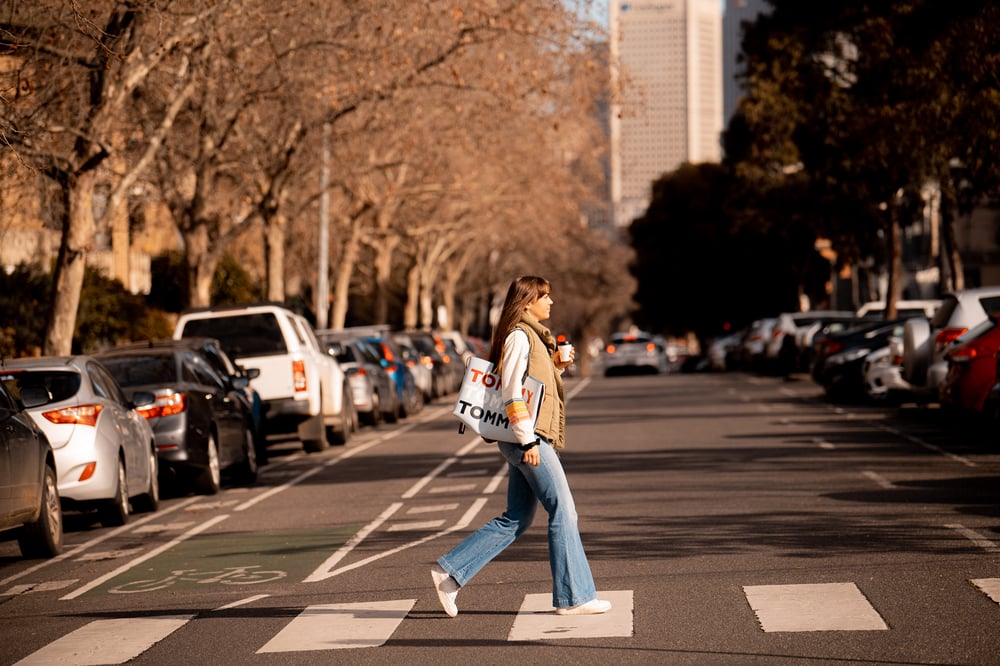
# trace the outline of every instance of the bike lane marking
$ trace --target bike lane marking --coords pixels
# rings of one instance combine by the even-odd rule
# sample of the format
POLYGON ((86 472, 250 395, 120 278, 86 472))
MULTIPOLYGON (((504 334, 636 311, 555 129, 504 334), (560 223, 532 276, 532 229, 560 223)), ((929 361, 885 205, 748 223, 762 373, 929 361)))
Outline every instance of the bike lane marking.
POLYGON ((257 650, 257 654, 339 649, 369 648, 383 645, 392 635, 415 604, 415 599, 376 602, 325 604, 309 606, 261 648, 257 650))
POLYGON ((147 553, 128 562, 108 573, 103 575, 84 585, 69 594, 63 596, 59 600, 69 600, 74 599, 148 560, 194 536, 228 518, 228 513, 213 518, 195 527, 174 539, 152 550, 147 553))
POLYGON ((190 621, 195 616, 186 614, 154 617, 138 617, 97 620, 83 626, 38 650, 15 664, 15 666, 50 666, 55 663, 64 666, 84 666, 96 664, 121 664, 133 659, 190 621))

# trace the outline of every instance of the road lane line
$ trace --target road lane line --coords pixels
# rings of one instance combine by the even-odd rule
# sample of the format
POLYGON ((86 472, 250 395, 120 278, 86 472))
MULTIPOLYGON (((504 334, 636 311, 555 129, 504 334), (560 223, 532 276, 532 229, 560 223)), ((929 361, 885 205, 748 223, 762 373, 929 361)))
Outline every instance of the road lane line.
POLYGON ((955 524, 946 524, 944 527, 957 531, 977 546, 991 553, 1000 553, 1000 546, 985 536, 976 531, 957 523, 955 524))
POLYGON ((140 519, 131 521, 127 525, 116 528, 105 534, 94 538, 55 557, 43 561, 20 572, 12 575, 0 581, 0 587, 20 578, 24 577, 42 568, 61 561, 72 558, 94 546, 121 534, 135 530, 145 524, 163 516, 179 510, 201 499, 201 497, 195 497, 183 501, 172 507, 151 513, 140 519))
POLYGON ((445 520, 439 518, 438 520, 420 521, 411 521, 393 524, 387 530, 391 532, 400 531, 423 531, 438 528, 444 524, 445 520))
POLYGON ((100 664, 122 664, 134 658, 190 621, 195 615, 167 615, 156 617, 124 618, 95 620, 51 643, 18 662, 15 666, 50 666, 55 663, 64 666, 88 666, 100 664))
POLYGON ((268 594, 259 594, 230 603, 219 607, 213 610, 218 611, 227 610, 249 604, 259 600, 271 596, 268 594))
POLYGON ((302 582, 318 582, 367 565, 371 563, 413 547, 418 546, 466 527, 487 502, 487 498, 480 498, 475 501, 470 508, 456 524, 445 530, 427 536, 420 539, 374 555, 346 566, 320 574, 319 569, 302 582))
POLYGON ((454 502, 452 503, 431 505, 425 506, 412 507, 407 510, 407 514, 439 513, 440 512, 451 511, 459 507, 459 503, 454 502))
POLYGON ((744 592, 751 608, 757 616, 761 629, 766 632, 853 631, 888 630, 888 626, 854 583, 826 583, 822 584, 803 584, 744 586, 744 592))
POLYGON ((415 599, 393 601, 313 605, 308 607, 262 647, 258 650, 256 654, 364 648, 376 647, 385 644, 415 604, 415 599))
POLYGON ((121 574, 173 547, 178 544, 204 531, 229 517, 228 513, 210 519, 204 523, 195 527, 172 540, 125 564, 106 574, 95 579, 71 593, 60 598, 60 600, 70 600, 76 598, 121 574))
POLYGON ((861 473, 862 475, 875 483, 883 489, 891 489, 895 488, 895 485, 885 477, 873 471, 866 470, 861 473))
POLYGON ((372 521, 358 532, 340 548, 303 580, 303 582, 319 582, 331 576, 330 570, 347 555, 371 533, 386 521, 399 509, 404 505, 400 501, 391 505, 372 521))

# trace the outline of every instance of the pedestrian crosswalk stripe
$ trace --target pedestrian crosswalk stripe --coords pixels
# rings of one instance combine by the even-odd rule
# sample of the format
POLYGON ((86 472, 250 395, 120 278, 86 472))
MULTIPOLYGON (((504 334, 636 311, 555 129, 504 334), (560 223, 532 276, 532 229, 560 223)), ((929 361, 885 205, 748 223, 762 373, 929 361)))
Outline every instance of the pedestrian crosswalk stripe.
POLYGON ((552 597, 550 593, 526 595, 508 635, 508 641, 529 641, 563 639, 631 637, 633 633, 633 592, 630 590, 598 592, 598 598, 611 602, 613 608, 605 614, 572 616, 556 614, 552 604, 552 597))
POLYGON ((994 601, 1000 604, 1000 578, 985 578, 983 579, 972 579, 971 582, 979 589, 994 601))
POLYGON ((839 631, 860 630, 888 630, 887 625, 854 583, 826 583, 822 584, 807 584, 744 586, 744 592, 764 632, 839 631))
POLYGON ((302 651, 376 647, 385 643, 416 603, 415 599, 378 602, 313 605, 308 607, 260 649, 258 653, 298 652, 302 651))
POLYGON ((110 619, 93 621, 53 642, 21 660, 14 666, 50 666, 55 663, 64 666, 81 666, 121 664, 133 659, 158 642, 187 623, 194 615, 172 615, 155 617, 110 619))

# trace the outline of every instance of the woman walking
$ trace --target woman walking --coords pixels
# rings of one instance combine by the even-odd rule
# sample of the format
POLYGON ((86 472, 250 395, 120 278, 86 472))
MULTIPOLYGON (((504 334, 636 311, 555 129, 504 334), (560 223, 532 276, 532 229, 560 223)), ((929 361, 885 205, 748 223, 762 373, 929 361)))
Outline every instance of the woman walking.
POLYGON ((548 550, 553 583, 552 600, 557 613, 567 615, 587 615, 608 612, 611 602, 599 599, 579 534, 575 504, 557 452, 564 444, 565 416, 561 373, 574 361, 558 362, 554 337, 540 322, 549 318, 552 302, 549 282, 541 277, 523 276, 513 281, 509 287, 499 320, 493 332, 489 360, 494 363, 501 378, 503 402, 517 442, 496 442, 497 447, 508 463, 507 507, 503 514, 488 522, 439 559, 431 572, 439 600, 448 616, 455 617, 458 612, 456 601, 458 591, 531 525, 539 501, 548 515, 548 550), (534 431, 522 395, 522 380, 528 373, 543 382, 545 389, 534 431))

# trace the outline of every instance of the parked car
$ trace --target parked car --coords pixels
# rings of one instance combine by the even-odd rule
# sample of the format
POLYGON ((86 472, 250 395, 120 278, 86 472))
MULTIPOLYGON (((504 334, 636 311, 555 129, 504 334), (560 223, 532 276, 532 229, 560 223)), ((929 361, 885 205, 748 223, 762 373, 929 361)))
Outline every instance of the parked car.
MULTIPOLYGON (((905 319, 913 317, 931 318, 943 302, 939 299, 901 299, 896 302, 896 319, 905 319)), ((857 311, 856 316, 861 319, 874 321, 884 319, 886 305, 885 301, 874 301, 863 304, 857 311)))
POLYGON ((129 400, 107 369, 94 357, 79 355, 64 357, 43 357, 8 360, 0 369, 0 381, 15 398, 28 388, 42 389, 47 397, 45 403, 26 409, 40 430, 44 431, 54 453, 58 472, 58 490, 64 510, 88 511, 95 510, 102 526, 120 526, 127 522, 133 506, 138 511, 156 511, 160 499, 157 452, 150 424, 134 409, 153 403, 154 397, 149 393, 139 393, 129 400))
POLYGON ((709 362, 709 366, 712 370, 723 371, 730 370, 736 367, 737 364, 734 356, 740 344, 743 335, 742 331, 735 332, 717 336, 711 339, 708 344, 707 355, 709 362))
POLYGON ((227 382, 200 353, 193 349, 181 346, 130 347, 97 353, 95 357, 104 364, 129 396, 142 392, 152 393, 156 398, 152 403, 138 408, 139 413, 149 419, 161 467, 172 472, 183 482, 189 482, 197 493, 211 495, 220 491, 222 472, 230 470, 238 483, 251 483, 256 480, 258 469, 251 414, 240 394, 243 387, 227 382))
POLYGON ((246 368, 234 362, 225 351, 219 341, 213 338, 194 338, 176 340, 159 340, 116 346, 117 350, 133 348, 180 347, 196 350, 235 391, 235 396, 245 403, 246 408, 252 416, 253 430, 258 466, 266 464, 268 459, 263 419, 263 405, 258 392, 250 385, 250 381, 259 376, 259 370, 255 368, 246 368))
POLYGON ((903 336, 903 376, 924 400, 938 400, 939 388, 947 373, 945 354, 950 344, 972 327, 986 320, 990 314, 1000 314, 1000 286, 995 286, 956 291, 945 295, 940 306, 931 319, 914 318, 907 321, 903 336))
POLYGON ((888 346, 890 337, 902 335, 903 321, 898 319, 887 322, 883 321, 871 322, 867 325, 830 335, 824 342, 825 355, 818 355, 812 370, 812 377, 826 392, 829 396, 838 399, 856 399, 866 396, 865 381, 863 371, 865 358, 874 351, 888 346))
POLYGON ((738 354, 740 367, 756 370, 763 370, 765 346, 777 321, 777 317, 766 317, 753 320, 744 333, 740 345, 738 354))
POLYGON ((863 374, 866 393, 870 401, 878 403, 898 403, 906 400, 912 392, 912 388, 902 375, 902 338, 894 335, 889 338, 887 346, 873 351, 865 357, 863 365, 863 374))
POLYGON ((601 364, 605 376, 634 371, 653 373, 668 373, 667 359, 663 342, 645 331, 630 330, 612 334, 601 355, 601 364))
POLYGON ((991 316, 982 322, 972 327, 964 334, 955 340, 945 353, 948 370, 940 386, 940 401, 942 406, 964 412, 978 415, 996 409, 988 410, 987 405, 993 387, 997 381, 997 351, 1000 346, 1000 326, 996 317, 991 316))
POLYGON ((378 355, 363 339, 344 334, 328 333, 320 333, 320 339, 347 375, 355 408, 361 421, 375 427, 384 421, 392 423, 399 419, 400 405, 395 383, 382 366, 378 355))
POLYGON ((457 358, 454 359, 446 354, 446 349, 436 336, 426 331, 408 331, 403 332, 421 354, 422 359, 429 363, 432 373, 432 398, 444 396, 456 391, 461 382, 465 367, 457 358))
POLYGON ((323 450, 329 444, 345 444, 356 427, 357 419, 347 377, 336 361, 320 347, 311 326, 305 318, 280 305, 270 304, 254 304, 217 307, 186 312, 181 315, 174 330, 173 338, 208 337, 218 339, 231 359, 242 366, 259 369, 259 374, 250 384, 259 394, 264 407, 264 429, 268 437, 281 438, 298 437, 307 453, 323 450))
POLYGON ((45 403, 49 397, 39 388, 27 388, 21 394, 19 402, 0 382, 0 531, 15 530, 22 555, 26 557, 54 557, 63 551, 63 520, 58 491, 55 456, 44 433, 25 410, 45 403))
POLYGON ((802 353, 799 344, 809 344, 798 335, 802 332, 821 322, 833 320, 848 320, 854 318, 854 313, 849 311, 840 311, 820 310, 822 311, 788 312, 779 314, 770 330, 770 336, 764 340, 763 363, 766 369, 781 374, 787 374, 800 369, 802 353))
POLYGON ((429 356, 422 354, 410 337, 404 333, 391 333, 388 337, 395 345, 404 364, 408 367, 421 394, 422 403, 432 400, 434 395, 433 359, 429 356))
POLYGON ((416 379, 411 368, 417 366, 416 361, 411 365, 405 360, 404 353, 397 343, 393 341, 389 335, 383 335, 363 338, 378 356, 380 363, 392 380, 396 388, 399 402, 401 418, 414 415, 422 409, 424 402, 423 392, 417 385, 416 379))

